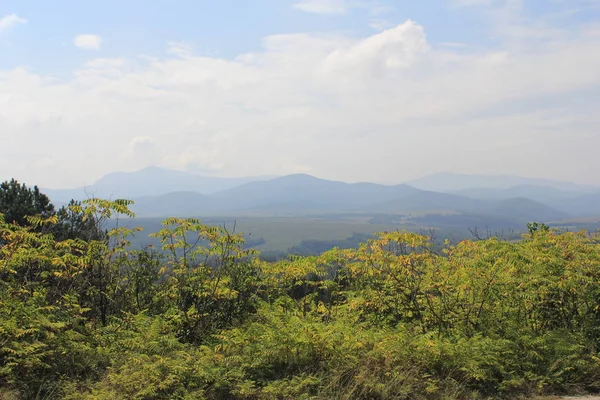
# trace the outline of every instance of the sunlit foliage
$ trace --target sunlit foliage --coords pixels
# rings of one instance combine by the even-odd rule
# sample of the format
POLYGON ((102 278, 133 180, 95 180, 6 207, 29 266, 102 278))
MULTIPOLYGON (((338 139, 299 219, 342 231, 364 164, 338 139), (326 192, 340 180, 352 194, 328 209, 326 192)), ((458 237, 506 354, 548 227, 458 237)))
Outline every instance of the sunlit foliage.
POLYGON ((140 230, 127 228, 128 222, 108 231, 102 230, 107 219, 132 218, 131 201, 90 199, 81 203, 71 203, 61 215, 31 215, 19 226, 0 216, 0 398, 31 399, 469 399, 600 390, 600 246, 597 236, 583 232, 560 233, 534 223, 519 243, 492 239, 448 244, 437 254, 426 236, 402 232, 384 232, 355 249, 334 249, 318 256, 296 257, 272 263, 260 260, 256 251, 244 249, 242 235, 192 219, 168 218, 156 236, 163 248, 131 249, 129 239, 140 230), (66 234, 70 229, 53 230, 67 217, 83 234, 66 234))

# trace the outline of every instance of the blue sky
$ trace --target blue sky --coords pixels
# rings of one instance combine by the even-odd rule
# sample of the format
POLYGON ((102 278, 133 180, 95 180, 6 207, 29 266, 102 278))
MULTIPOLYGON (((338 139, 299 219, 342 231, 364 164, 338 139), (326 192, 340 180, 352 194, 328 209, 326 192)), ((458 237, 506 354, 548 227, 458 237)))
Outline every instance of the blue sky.
POLYGON ((0 3, 0 139, 17 147, 0 149, 0 179, 12 177, 47 186, 64 187, 88 183, 113 170, 135 170, 151 164, 214 175, 230 176, 306 172, 332 179, 398 182, 441 170, 553 177, 600 185, 600 178, 588 172, 600 166, 591 149, 600 143, 596 130, 600 97, 600 1, 596 0, 235 0, 73 1, 5 0, 0 3), (578 155, 568 167, 555 165, 566 149, 578 155), (81 154, 65 158, 65 150, 81 154), (436 161, 420 165, 425 157, 436 161))
MULTIPOLYGON (((264 37, 276 33, 280 34, 302 32, 342 32, 361 37, 374 31, 369 24, 378 20, 397 25, 410 18, 427 27, 427 33, 430 43, 458 42, 476 45, 492 45, 496 36, 485 13, 501 7, 501 1, 470 0, 458 1, 431 0, 423 1, 398 0, 364 1, 332 1, 323 3, 346 4, 344 12, 319 13, 302 11, 297 0, 156 0, 151 2, 142 0, 111 0, 97 1, 57 0, 50 2, 35 0, 4 0, 0 6, 4 15, 15 14, 27 19, 29 26, 21 28, 19 33, 4 39, 4 49, 11 49, 9 56, 2 58, 3 66, 26 65, 45 68, 53 68, 78 60, 66 43, 70 43, 73 36, 82 32, 93 32, 102 36, 107 43, 105 53, 110 56, 129 55, 133 52, 157 54, 164 50, 164 43, 171 40, 189 42, 199 49, 205 49, 224 57, 233 57, 241 53, 258 50, 264 37)), ((528 0, 522 2, 522 16, 534 19, 553 17, 568 25, 597 20, 600 15, 600 7, 591 0, 528 0)))
POLYGON ((260 50, 263 38, 275 33, 280 34, 303 32, 326 33, 339 32, 358 37, 372 34, 374 30, 369 24, 380 21, 395 25, 410 18, 435 29, 428 30, 428 39, 434 43, 459 42, 478 44, 490 41, 490 32, 486 32, 486 23, 474 7, 457 7, 448 2, 435 0, 426 2, 404 1, 386 1, 349 7, 342 13, 319 13, 305 12, 294 6, 297 2, 293 0, 228 0, 216 1, 208 0, 144 1, 140 0, 70 1, 9 0, 2 3, 2 11, 6 14, 15 14, 26 17, 28 24, 4 40, 2 49, 8 52, 9 57, 2 57, 0 65, 5 68, 26 65, 35 70, 52 71, 61 74, 85 60, 87 55, 76 51, 70 46, 73 36, 87 31, 102 36, 104 42, 102 56, 121 57, 137 53, 164 55, 166 41, 179 41, 192 44, 199 52, 232 59, 239 54, 260 50), (368 6, 375 3, 380 10, 368 6))

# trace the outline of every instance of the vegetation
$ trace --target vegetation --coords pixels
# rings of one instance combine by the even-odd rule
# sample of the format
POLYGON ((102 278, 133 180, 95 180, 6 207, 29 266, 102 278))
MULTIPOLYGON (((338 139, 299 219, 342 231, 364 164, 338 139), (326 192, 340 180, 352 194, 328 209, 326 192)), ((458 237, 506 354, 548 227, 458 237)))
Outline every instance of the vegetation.
POLYGON ((48 197, 40 192, 38 187, 30 188, 13 179, 11 181, 7 181, 0 184, 0 209, 4 217, 5 221, 16 224, 23 225, 27 223, 26 216, 39 215, 46 217, 54 213, 54 207, 51 203, 48 197))
POLYGON ((384 232, 352 249, 334 249, 315 256, 295 257, 275 262, 262 261, 256 251, 245 248, 242 235, 192 219, 168 218, 154 235, 163 247, 132 250, 128 242, 139 231, 118 226, 104 231, 108 219, 133 217, 130 201, 90 199, 67 206, 62 213, 28 215, 20 225, 0 215, 0 398, 29 399, 453 399, 500 398, 600 390, 600 242, 595 234, 553 231, 544 225, 531 224, 520 242, 489 239, 447 244, 438 252, 428 237, 407 232, 384 232))

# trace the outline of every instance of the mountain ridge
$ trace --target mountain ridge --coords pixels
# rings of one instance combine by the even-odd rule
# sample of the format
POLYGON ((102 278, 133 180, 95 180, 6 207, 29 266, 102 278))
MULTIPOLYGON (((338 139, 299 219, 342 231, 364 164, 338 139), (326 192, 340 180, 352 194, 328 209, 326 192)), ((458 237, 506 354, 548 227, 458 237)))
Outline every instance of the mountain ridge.
POLYGON ((174 192, 194 191, 204 194, 211 194, 247 183, 260 180, 269 179, 273 177, 257 177, 225 178, 200 175, 184 171, 174 170, 154 166, 150 166, 133 172, 117 171, 107 174, 97 180, 93 184, 78 188, 66 189, 42 189, 54 201, 61 203, 67 202, 71 199, 81 200, 90 197, 119 198, 132 198, 148 196, 158 196, 174 192))
MULTIPOLYGON (((484 182, 492 186, 484 187, 471 187, 451 192, 439 190, 425 190, 408 184, 388 185, 369 182, 349 183, 319 178, 308 174, 295 174, 276 177, 222 178, 210 177, 156 167, 150 167, 134 172, 115 172, 104 176, 90 187, 63 191, 50 191, 49 195, 53 201, 85 198, 89 194, 97 197, 128 198, 136 202, 132 209, 140 216, 243 215, 280 215, 299 216, 313 214, 355 213, 396 214, 457 212, 465 215, 471 213, 500 216, 508 219, 529 220, 554 220, 575 216, 600 213, 600 189, 566 182, 506 176, 489 177, 481 175, 462 175, 447 173, 435 174, 416 181, 421 186, 434 183, 442 177, 449 181, 458 175, 460 181, 455 186, 484 182), (536 185, 531 182, 541 182, 547 185, 536 185), (501 187, 516 182, 515 186, 501 187)), ((453 183, 445 182, 445 189, 449 188, 453 183)))

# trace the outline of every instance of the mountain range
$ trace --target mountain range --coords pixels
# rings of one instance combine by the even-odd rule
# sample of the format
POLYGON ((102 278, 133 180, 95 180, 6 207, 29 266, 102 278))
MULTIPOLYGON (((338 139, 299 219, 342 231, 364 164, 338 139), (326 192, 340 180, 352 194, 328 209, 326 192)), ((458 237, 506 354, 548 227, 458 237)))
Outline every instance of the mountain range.
POLYGON ((203 176, 182 171, 170 170, 152 166, 135 172, 114 172, 106 175, 91 185, 85 187, 70 189, 44 189, 44 193, 48 194, 55 202, 62 203, 75 199, 80 199, 88 197, 115 198, 126 198, 130 199, 145 196, 160 196, 168 193, 189 191, 207 194, 211 194, 247 183, 259 180, 269 179, 269 177, 225 178, 203 176))
POLYGON ((442 173, 398 185, 384 185, 372 183, 348 183, 321 179, 308 175, 301 174, 272 178, 267 177, 227 178, 207 177, 184 172, 151 167, 135 172, 115 172, 107 175, 89 187, 64 190, 44 190, 56 204, 68 202, 71 198, 80 200, 90 196, 134 199, 135 205, 131 208, 141 217, 230 215, 234 216, 289 216, 328 215, 344 213, 363 214, 416 215, 433 214, 447 215, 453 214, 487 216, 515 221, 549 221, 581 216, 600 216, 600 188, 565 182, 508 176, 485 176, 442 173))

